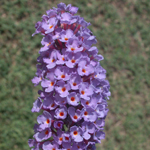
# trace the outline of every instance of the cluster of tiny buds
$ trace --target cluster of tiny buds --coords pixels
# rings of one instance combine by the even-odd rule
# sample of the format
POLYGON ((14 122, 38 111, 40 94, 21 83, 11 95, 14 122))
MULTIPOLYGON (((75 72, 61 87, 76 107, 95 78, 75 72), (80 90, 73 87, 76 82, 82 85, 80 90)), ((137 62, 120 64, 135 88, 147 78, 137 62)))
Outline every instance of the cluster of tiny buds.
POLYGON ((39 53, 36 76, 32 80, 35 86, 41 83, 42 90, 38 91, 39 97, 33 104, 32 112, 38 112, 43 109, 43 113, 37 117, 38 124, 35 124, 34 129, 35 135, 34 133, 33 139, 29 139, 28 143, 32 150, 95 150, 96 148, 95 144, 101 142, 101 140, 105 138, 104 128, 105 120, 108 111, 107 104, 110 94, 109 88, 110 88, 109 82, 106 79, 106 70, 100 66, 100 62, 103 58, 103 56, 99 54, 97 47, 91 45, 97 43, 95 36, 92 33, 87 27, 91 24, 88 23, 82 18, 76 14, 79 8, 74 7, 70 4, 66 6, 64 3, 59 3, 57 8, 54 8, 47 11, 47 15, 42 15, 42 21, 37 22, 35 26, 36 30, 33 35, 40 33, 44 36, 41 42, 43 46, 40 50, 39 53))

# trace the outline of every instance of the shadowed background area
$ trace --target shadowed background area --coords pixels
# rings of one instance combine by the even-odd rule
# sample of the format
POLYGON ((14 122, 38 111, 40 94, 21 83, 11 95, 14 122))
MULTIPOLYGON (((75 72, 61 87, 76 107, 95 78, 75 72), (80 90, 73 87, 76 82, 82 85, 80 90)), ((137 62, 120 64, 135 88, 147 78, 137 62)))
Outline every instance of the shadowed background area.
POLYGON ((38 52, 41 46, 42 35, 31 36, 35 30, 34 26, 36 22, 41 20, 41 16, 46 13, 47 10, 53 7, 57 7, 57 4, 61 2, 79 7, 78 15, 84 18, 87 22, 91 22, 90 29, 97 38, 98 43, 96 45, 99 50, 99 54, 103 55, 105 59, 100 63, 107 71, 107 78, 110 83, 112 96, 108 102, 109 112, 106 121, 105 128, 106 138, 101 144, 97 145, 97 150, 150 150, 150 145, 148 140, 150 136, 150 74, 149 76, 150 68, 150 0, 75 0, 61 0, 0 0, 0 85, 0 150, 26 150, 30 149, 27 142, 34 135, 33 127, 36 122, 37 113, 31 113, 31 109, 35 100, 38 96, 37 92, 40 86, 34 87, 30 80, 35 76, 36 68, 36 60, 38 56, 38 52))

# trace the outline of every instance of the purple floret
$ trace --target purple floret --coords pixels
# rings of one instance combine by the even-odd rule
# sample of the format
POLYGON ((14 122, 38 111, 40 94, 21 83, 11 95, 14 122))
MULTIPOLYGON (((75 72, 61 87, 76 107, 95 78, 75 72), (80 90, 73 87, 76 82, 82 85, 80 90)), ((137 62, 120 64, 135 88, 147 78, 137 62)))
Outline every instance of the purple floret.
POLYGON ((86 100, 90 100, 90 96, 92 96, 92 95, 94 91, 93 92, 93 87, 88 84, 87 82, 82 82, 84 83, 80 84, 79 89, 80 93, 80 97, 86 100))
POLYGON ((55 70, 55 78, 58 80, 62 80, 66 81, 70 79, 70 70, 65 66, 58 66, 55 70))
POLYGON ((70 134, 72 138, 75 142, 82 142, 83 140, 82 136, 80 135, 82 135, 82 131, 81 128, 76 127, 78 126, 72 126, 70 129, 70 134))
POLYGON ((57 55, 57 51, 55 50, 54 49, 51 53, 51 54, 50 58, 43 58, 43 62, 47 64, 46 67, 49 69, 51 69, 55 67, 56 65, 57 55))
POLYGON ((83 50, 83 47, 80 47, 80 42, 76 39, 69 39, 66 45, 67 49, 66 50, 67 52, 71 52, 75 53, 80 52, 83 50))
POLYGON ((33 137, 35 138, 37 142, 42 142, 40 141, 46 140, 51 137, 52 133, 50 129, 48 128, 45 129, 40 132, 37 132, 33 137))
POLYGON ((62 80, 60 80, 59 82, 58 80, 56 87, 55 85, 55 90, 59 93, 60 97, 65 97, 69 95, 70 85, 68 84, 64 84, 66 83, 62 80))
POLYGON ((54 17, 55 18, 50 18, 47 22, 43 22, 42 25, 43 30, 44 29, 46 34, 51 33, 53 30, 54 32, 54 29, 57 23, 57 19, 54 17))
POLYGON ((79 94, 76 94, 76 92, 72 92, 67 96, 67 100, 68 104, 72 105, 73 106, 77 106, 79 104, 80 98, 79 94))
POLYGON ((76 54, 72 53, 68 53, 68 55, 66 57, 67 61, 66 62, 67 67, 72 68, 74 68, 76 65, 76 63, 77 65, 80 60, 81 54, 82 53, 74 53, 76 54))
POLYGON ((53 143, 53 145, 51 142, 47 141, 45 142, 44 142, 43 146, 43 150, 59 150, 59 145, 57 143, 53 143))
POLYGON ((60 107, 61 108, 57 108, 55 111, 55 118, 60 119, 65 119, 67 115, 67 108, 65 107, 60 107))
POLYGON ((50 73, 48 73, 46 77, 50 80, 48 80, 44 79, 41 83, 41 85, 44 89, 45 87, 45 92, 51 92, 55 89, 54 88, 56 81, 54 78, 54 73, 52 72, 50 73))
POLYGON ((42 103, 41 99, 39 98, 33 103, 33 107, 31 111, 34 112, 39 112, 41 109, 43 104, 42 103))
POLYGON ((74 37, 74 34, 72 30, 70 29, 69 29, 65 31, 62 31, 60 37, 60 41, 64 42, 68 42, 69 39, 74 37))
POLYGON ((81 112, 78 108, 76 111, 74 107, 69 107, 68 109, 68 113, 70 116, 73 122, 77 122, 82 119, 81 114, 81 112))
POLYGON ((52 127, 51 126, 51 118, 52 118, 50 113, 49 113, 46 111, 44 111, 43 114, 38 116, 37 118, 37 122, 40 124, 39 127, 40 128, 44 130, 44 129, 52 127))
POLYGON ((41 52, 46 51, 50 48, 51 44, 52 46, 54 42, 52 36, 51 35, 47 35, 42 39, 41 44, 45 46, 41 48, 40 51, 41 52))

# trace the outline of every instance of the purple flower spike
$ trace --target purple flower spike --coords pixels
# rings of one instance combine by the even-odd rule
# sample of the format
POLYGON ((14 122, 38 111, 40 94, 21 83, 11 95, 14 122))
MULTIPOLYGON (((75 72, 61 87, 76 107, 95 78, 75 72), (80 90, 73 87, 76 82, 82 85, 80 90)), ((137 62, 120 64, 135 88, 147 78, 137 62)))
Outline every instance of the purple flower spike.
POLYGON ((37 69, 36 76, 31 80, 35 86, 41 84, 42 89, 38 91, 39 97, 33 104, 32 112, 37 112, 44 111, 37 118, 37 123, 34 127, 34 137, 28 141, 30 147, 35 147, 31 149, 33 150, 95 150, 96 148, 95 143, 101 143, 101 140, 105 138, 104 129, 105 121, 108 111, 107 101, 111 94, 109 90, 110 88, 109 82, 106 79, 106 71, 99 62, 104 59, 102 55, 100 55, 96 46, 92 46, 92 44, 96 44, 97 40, 91 31, 87 27, 91 24, 78 15, 75 15, 79 9, 69 4, 59 3, 57 7, 46 11, 46 15, 43 15, 41 21, 37 22, 35 26, 36 30, 33 35, 40 33, 43 37, 41 42, 42 46, 39 52, 40 55, 37 59, 37 69))

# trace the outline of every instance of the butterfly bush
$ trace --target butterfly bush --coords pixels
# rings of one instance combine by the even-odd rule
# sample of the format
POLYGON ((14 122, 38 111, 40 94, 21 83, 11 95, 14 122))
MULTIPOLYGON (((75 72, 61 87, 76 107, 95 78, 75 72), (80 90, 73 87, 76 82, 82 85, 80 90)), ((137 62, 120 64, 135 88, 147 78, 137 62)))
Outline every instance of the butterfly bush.
POLYGON ((107 99, 109 99, 110 93, 109 89, 110 87, 109 83, 106 79, 106 70, 102 68, 99 62, 104 59, 102 55, 98 54, 98 48, 91 45, 97 43, 95 36, 93 36, 92 32, 87 28, 90 24, 81 17, 76 15, 78 8, 74 7, 70 4, 66 6, 64 3, 60 3, 57 8, 53 8, 45 12, 48 14, 42 16, 42 21, 37 22, 35 26, 36 30, 33 36, 39 33, 43 35, 43 38, 41 42, 42 46, 39 52, 40 55, 37 60, 37 70, 36 75, 32 80, 33 84, 35 85, 41 84, 42 90, 38 91, 39 97, 33 104, 32 112, 39 112, 43 109, 43 113, 37 117, 38 124, 35 124, 34 129, 35 134, 33 136, 34 139, 29 139, 28 143, 32 150, 96 150, 95 143, 101 143, 101 140, 105 138, 105 134, 103 131, 108 110, 107 105, 107 99))

